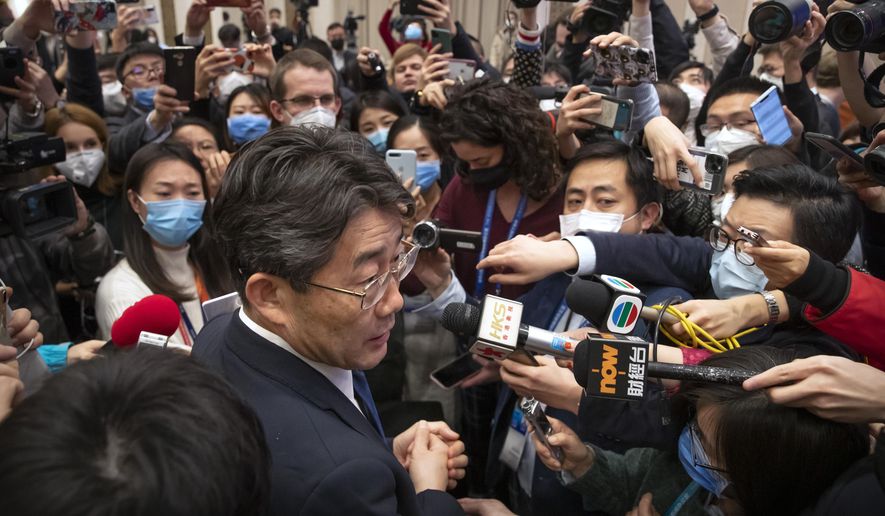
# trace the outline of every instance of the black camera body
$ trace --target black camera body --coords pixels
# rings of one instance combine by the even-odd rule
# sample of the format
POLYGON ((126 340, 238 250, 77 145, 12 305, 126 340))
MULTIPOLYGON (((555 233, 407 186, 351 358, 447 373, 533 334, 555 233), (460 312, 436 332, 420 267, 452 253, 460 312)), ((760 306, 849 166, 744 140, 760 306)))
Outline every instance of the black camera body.
POLYGON ((604 35, 616 31, 621 31, 624 24, 629 17, 632 9, 632 2, 629 0, 594 0, 592 4, 587 10, 581 21, 582 28, 593 36, 598 35, 604 35))
POLYGON ((64 141, 59 137, 50 137, 45 134, 32 134, 18 135, 0 144, 0 184, 6 186, 0 188, 0 237, 12 233, 24 238, 35 238, 67 227, 77 221, 77 212, 72 183, 62 182, 39 184, 15 188, 10 186, 10 175, 19 174, 37 167, 50 165, 64 160, 66 156, 64 141))
POLYGON ((450 229, 443 227, 437 219, 421 221, 414 228, 412 234, 412 242, 421 249, 434 251, 440 247, 449 252, 462 251, 480 253, 482 245, 482 236, 480 232, 450 229))
POLYGON ((825 37, 827 42, 831 47, 840 52, 859 51, 871 53, 878 53, 885 52, 885 0, 870 0, 863 2, 856 2, 856 6, 847 10, 837 12, 828 18, 825 30, 825 37))

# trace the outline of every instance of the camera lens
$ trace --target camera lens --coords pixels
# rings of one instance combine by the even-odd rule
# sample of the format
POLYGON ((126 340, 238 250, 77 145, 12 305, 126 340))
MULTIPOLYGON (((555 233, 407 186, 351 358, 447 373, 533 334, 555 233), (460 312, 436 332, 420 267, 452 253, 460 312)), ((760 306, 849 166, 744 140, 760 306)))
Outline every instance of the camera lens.
POLYGON ((852 10, 836 12, 828 21, 826 28, 826 38, 828 43, 837 51, 851 51, 859 49, 863 45, 866 34, 864 21, 857 12, 852 10))
POLYGON ((425 221, 416 225, 413 230, 412 237, 413 243, 417 246, 425 249, 435 247, 438 240, 438 228, 431 222, 425 221))
POLYGON ((785 40, 794 35, 798 35, 803 29, 806 22, 810 19, 811 9, 808 0, 772 0, 756 6, 751 13, 749 20, 749 30, 755 39, 764 44, 776 43, 785 40))

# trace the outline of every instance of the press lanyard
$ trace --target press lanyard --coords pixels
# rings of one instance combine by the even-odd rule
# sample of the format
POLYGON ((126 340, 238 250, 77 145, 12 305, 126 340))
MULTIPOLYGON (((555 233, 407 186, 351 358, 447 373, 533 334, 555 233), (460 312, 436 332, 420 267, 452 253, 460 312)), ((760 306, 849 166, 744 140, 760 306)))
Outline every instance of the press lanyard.
POLYGON ((180 329, 184 342, 187 346, 191 347, 197 335, 195 330, 182 304, 178 305, 181 316, 181 320, 180 329))
MULTIPOLYGON (((548 331, 555 331, 561 320, 564 316, 568 309, 567 301, 563 298, 551 322, 548 327, 548 331)), ((567 326, 564 331, 568 330, 567 326)))
POLYGON ((683 491, 668 509, 663 516, 673 516, 679 514, 682 509, 685 505, 696 493, 700 489, 700 485, 693 480, 683 491))
MULTIPOLYGON (((496 201, 496 188, 489 193, 482 230, 482 246, 479 259, 482 260, 488 255, 490 234, 492 222, 496 201)), ((516 234, 526 209, 527 203, 527 197, 524 193, 521 197, 508 232, 507 240, 511 240, 516 234)), ((475 299, 482 299, 485 288, 485 269, 481 269, 477 271, 474 295, 475 299)), ((496 283, 496 293, 500 293, 501 285, 496 283)))

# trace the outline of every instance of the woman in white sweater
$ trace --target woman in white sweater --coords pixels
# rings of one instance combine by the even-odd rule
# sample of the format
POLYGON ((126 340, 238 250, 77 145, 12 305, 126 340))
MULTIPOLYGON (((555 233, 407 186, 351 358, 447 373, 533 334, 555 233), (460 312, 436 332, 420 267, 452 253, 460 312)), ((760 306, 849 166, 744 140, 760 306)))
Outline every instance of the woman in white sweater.
POLYGON ((234 285, 223 255, 211 237, 211 224, 206 205, 207 182, 201 164, 188 148, 179 143, 166 142, 145 146, 133 155, 127 167, 123 186, 126 196, 122 217, 125 258, 104 277, 97 290, 96 311, 102 338, 109 338, 112 325, 129 306, 150 294, 163 294, 179 304, 183 322, 170 341, 190 346, 204 323, 200 302, 234 291, 234 285))

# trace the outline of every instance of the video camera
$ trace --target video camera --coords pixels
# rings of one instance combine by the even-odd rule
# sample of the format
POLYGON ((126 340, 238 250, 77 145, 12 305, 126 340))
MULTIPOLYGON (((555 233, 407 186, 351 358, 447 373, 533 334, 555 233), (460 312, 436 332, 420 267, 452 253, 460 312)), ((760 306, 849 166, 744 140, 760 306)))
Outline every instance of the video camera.
POLYGON ((356 33, 358 29, 358 23, 366 19, 365 15, 354 15, 352 10, 348 10, 344 20, 342 24, 346 34, 348 48, 355 49, 356 47, 356 33))
POLYGON ((37 184, 18 188, 9 186, 15 183, 11 176, 22 173, 34 168, 53 164, 64 160, 66 156, 64 141, 59 137, 50 137, 45 134, 29 133, 15 136, 0 143, 0 237, 13 233, 23 238, 35 238, 62 229, 77 221, 77 213, 72 184, 68 182, 37 184))
POLYGON ((450 229, 442 226, 438 220, 426 220, 416 224, 413 230, 412 240, 415 245, 422 249, 435 250, 441 247, 448 252, 460 251, 479 252, 482 245, 482 236, 480 232, 450 229))

